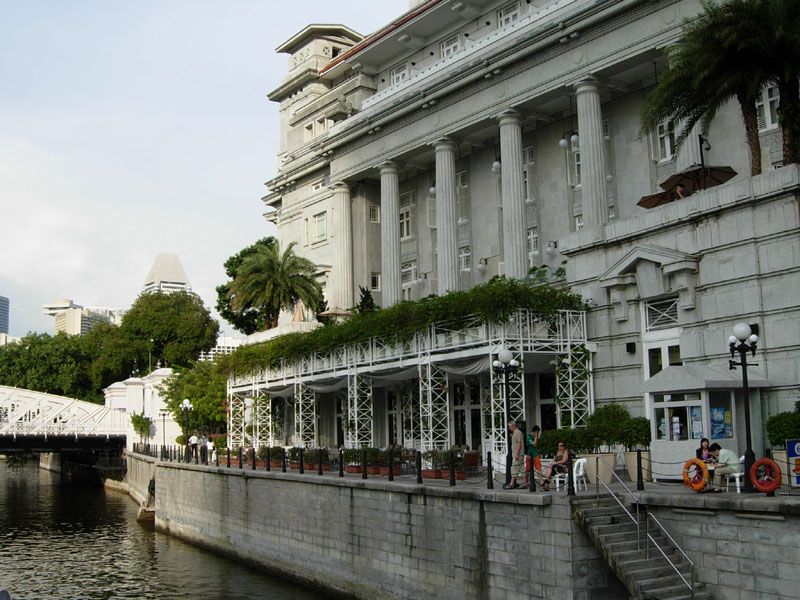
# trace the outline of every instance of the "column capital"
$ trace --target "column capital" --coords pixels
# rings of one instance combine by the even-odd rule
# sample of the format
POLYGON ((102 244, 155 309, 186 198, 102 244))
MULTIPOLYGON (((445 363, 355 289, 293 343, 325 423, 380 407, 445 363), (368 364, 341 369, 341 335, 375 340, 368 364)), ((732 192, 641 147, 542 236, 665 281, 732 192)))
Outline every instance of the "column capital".
POLYGON ((513 109, 508 109, 495 116, 495 119, 497 119, 500 125, 509 124, 518 124, 522 122, 523 118, 522 113, 517 110, 513 109))
POLYGON ((592 75, 588 74, 572 84, 576 94, 579 94, 587 92, 599 92, 600 81, 592 75))
POLYGON ((445 136, 437 139, 431 144, 435 149, 436 151, 443 150, 454 150, 456 146, 456 142, 453 138, 445 136))
POLYGON ((386 161, 378 165, 381 174, 391 174, 389 173, 397 174, 399 171, 399 166, 396 162, 390 161, 386 161))
POLYGON ((346 191, 349 194, 351 191, 350 185, 343 181, 337 181, 329 185, 334 193, 338 192, 342 192, 346 191))

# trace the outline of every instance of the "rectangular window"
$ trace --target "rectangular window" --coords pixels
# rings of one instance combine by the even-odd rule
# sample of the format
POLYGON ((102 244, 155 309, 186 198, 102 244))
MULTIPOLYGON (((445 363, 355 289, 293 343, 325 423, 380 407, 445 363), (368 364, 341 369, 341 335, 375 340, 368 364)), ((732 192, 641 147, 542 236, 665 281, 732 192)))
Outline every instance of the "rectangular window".
POLYGON ((416 260, 402 263, 401 268, 401 284, 406 285, 406 284, 410 285, 416 281, 417 277, 417 264, 416 260))
POLYGON ((400 233, 401 240, 409 238, 413 236, 415 231, 414 224, 414 211, 415 197, 413 192, 409 192, 401 195, 399 199, 400 209, 399 217, 400 233))
POLYGON ((325 186, 325 179, 322 179, 318 181, 313 183, 311 187, 312 187, 312 191, 317 191, 322 190, 325 186))
POLYGON ((455 54, 460 48, 460 34, 455 34, 440 43, 440 50, 441 58, 444 59, 449 57, 455 54))
POLYGON ((471 251, 470 246, 464 246, 459 248, 459 255, 458 259, 459 263, 459 269, 463 271, 467 271, 471 269, 471 251))
POLYGON ((523 156, 523 188, 526 195, 526 202, 530 203, 535 201, 534 159, 535 150, 533 146, 524 147, 522 152, 523 156))
POLYGON ((467 170, 456 173, 456 182, 458 213, 458 220, 459 224, 466 223, 470 217, 470 201, 469 178, 469 173, 467 170))
POLYGON ((391 85, 396 85, 407 80, 408 78, 408 68, 407 64, 402 64, 390 70, 390 81, 391 85))
POLYGON ((308 245, 310 240, 310 236, 309 219, 305 217, 304 222, 304 233, 303 237, 304 241, 304 245, 308 245))
POLYGON ((369 207, 369 218, 371 223, 380 223, 380 206, 372 204, 369 207))
POLYGON ((514 2, 509 4, 497 11, 497 17, 498 27, 504 27, 518 21, 520 17, 520 6, 519 2, 514 2))
POLYGON ((313 122, 305 125, 304 128, 304 142, 308 142, 314 139, 314 127, 313 122))
POLYGON ((317 214, 313 216, 313 242, 320 241, 326 239, 327 234, 326 227, 326 213, 322 212, 317 214))
POLYGON ((778 88, 773 85, 768 85, 760 91, 756 100, 756 104, 759 130, 771 129, 777 127, 779 123, 778 117, 779 95, 778 88))
POLYGON ((381 274, 373 271, 370 275, 370 291, 380 291, 381 287, 381 274))
POLYGON ((673 158, 675 151, 675 143, 674 122, 670 120, 658 125, 657 130, 659 160, 669 160, 673 158))
POLYGON ((581 186, 581 155, 579 151, 575 151, 573 154, 574 160, 574 166, 575 186, 581 186))
POLYGON ((539 253, 539 246, 538 227, 531 227, 526 230, 528 256, 529 262, 529 267, 535 266, 536 257, 539 253))
POLYGON ((651 331, 675 327, 678 323, 678 311, 677 313, 678 297, 650 302, 645 304, 646 317, 646 331, 651 331))
POLYGON ((577 215, 579 216, 575 216, 575 231, 579 231, 583 229, 584 225, 584 221, 582 215, 577 215))
POLYGON ((429 197, 427 201, 427 209, 426 213, 427 219, 427 225, 429 228, 436 229, 437 225, 436 200, 434 197, 429 197))

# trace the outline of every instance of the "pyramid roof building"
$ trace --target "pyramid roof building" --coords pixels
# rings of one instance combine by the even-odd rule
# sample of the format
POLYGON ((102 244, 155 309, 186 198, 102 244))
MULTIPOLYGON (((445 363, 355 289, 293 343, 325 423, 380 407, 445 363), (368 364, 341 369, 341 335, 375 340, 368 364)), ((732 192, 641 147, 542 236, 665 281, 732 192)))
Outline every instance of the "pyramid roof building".
POLYGON ((191 285, 177 255, 172 253, 160 253, 157 256, 144 282, 142 293, 148 293, 158 291, 169 293, 175 291, 191 291, 191 285))

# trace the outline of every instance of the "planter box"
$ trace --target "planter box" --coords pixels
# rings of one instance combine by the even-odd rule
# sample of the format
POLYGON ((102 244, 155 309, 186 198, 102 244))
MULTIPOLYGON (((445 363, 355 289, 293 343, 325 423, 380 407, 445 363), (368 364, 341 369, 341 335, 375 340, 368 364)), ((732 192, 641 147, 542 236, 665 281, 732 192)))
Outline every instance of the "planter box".
POLYGON ((357 465, 346 465, 346 472, 349 473, 354 474, 358 474, 362 472, 362 470, 361 466, 357 465))
POLYGON ((290 462, 289 464, 290 468, 295 470, 299 470, 300 464, 299 462, 290 462))
POLYGON ((465 480, 466 476, 466 475, 465 471, 460 471, 456 470, 455 475, 456 480, 460 480, 461 481, 465 480))
POLYGON ((443 475, 441 470, 437 469, 423 469, 421 472, 423 479, 441 479, 443 475))
POLYGON ((282 466, 282 460, 278 459, 279 460, 270 460, 270 467, 273 469, 280 469, 282 466))
MULTIPOLYGON (((624 454, 627 471, 632 482, 636 483, 637 479, 637 453, 634 451, 626 451, 624 454)), ((651 481, 652 477, 650 463, 650 451, 641 451, 642 461, 642 469, 643 481, 651 481)))
MULTIPOLYGON (((367 466, 367 473, 370 475, 380 475, 381 473, 381 468, 378 466, 367 466)), ((388 475, 388 470, 387 473, 388 475)))
MULTIPOLYGON (((384 467, 379 467, 380 471, 380 475, 384 476, 388 476, 390 470, 388 466, 384 467)), ((397 476, 401 473, 400 472, 399 466, 394 466, 393 469, 394 475, 397 476)))
POLYGON ((596 464, 599 465, 600 473, 600 480, 610 485, 613 479, 612 473, 602 462, 596 461, 595 457, 600 456, 607 462, 609 466, 613 469, 615 465, 615 453, 598 453, 596 454, 588 454, 584 456, 587 458, 586 469, 586 473, 590 483, 595 484, 597 475, 596 472, 596 464))

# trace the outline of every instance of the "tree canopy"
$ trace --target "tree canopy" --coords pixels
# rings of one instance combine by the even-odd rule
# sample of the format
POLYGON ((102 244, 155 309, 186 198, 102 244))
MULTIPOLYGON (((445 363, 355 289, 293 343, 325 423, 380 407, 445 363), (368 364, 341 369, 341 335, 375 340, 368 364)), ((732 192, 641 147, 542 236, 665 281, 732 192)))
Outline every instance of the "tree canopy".
POLYGON ((281 252, 279 244, 256 245, 254 251, 243 258, 229 287, 228 296, 232 308, 238 312, 253 307, 264 314, 267 327, 276 327, 281 310, 293 310, 300 301, 313 310, 318 310, 322 300, 322 291, 314 276, 316 268, 312 262, 295 254, 294 249, 296 243, 292 242, 281 252))
POLYGON ((255 307, 246 302, 240 309, 233 309, 229 295, 231 286, 238 270, 245 258, 255 253, 258 247, 270 247, 278 243, 274 237, 265 237, 228 258, 224 264, 227 276, 231 281, 216 287, 217 297, 216 309, 221 317, 227 321, 237 330, 248 335, 265 328, 267 323, 267 315, 263 309, 255 307))
POLYGON ((190 430, 199 430, 210 433, 224 428, 227 418, 225 407, 227 376, 214 362, 197 362, 192 369, 182 369, 166 380, 161 388, 167 407, 172 413, 177 423, 184 427, 187 419, 190 430), (180 407, 183 400, 189 398, 193 407, 188 415, 184 415, 180 407))

